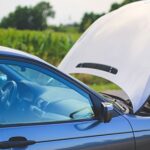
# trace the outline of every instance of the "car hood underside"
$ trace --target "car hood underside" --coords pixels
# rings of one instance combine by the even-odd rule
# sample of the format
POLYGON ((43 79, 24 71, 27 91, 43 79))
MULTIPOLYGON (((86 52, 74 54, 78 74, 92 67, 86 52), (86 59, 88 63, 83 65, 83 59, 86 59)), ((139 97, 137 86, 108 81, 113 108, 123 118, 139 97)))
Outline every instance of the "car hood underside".
POLYGON ((133 107, 133 111, 136 112, 140 109, 147 100, 149 96, 150 92, 150 34, 148 34, 150 30, 150 16, 149 18, 150 10, 150 2, 146 1, 140 1, 123 7, 114 12, 110 13, 99 19, 86 31, 69 52, 59 66, 59 69, 67 73, 85 73, 102 77, 116 84, 124 90, 129 97, 132 103, 133 107))

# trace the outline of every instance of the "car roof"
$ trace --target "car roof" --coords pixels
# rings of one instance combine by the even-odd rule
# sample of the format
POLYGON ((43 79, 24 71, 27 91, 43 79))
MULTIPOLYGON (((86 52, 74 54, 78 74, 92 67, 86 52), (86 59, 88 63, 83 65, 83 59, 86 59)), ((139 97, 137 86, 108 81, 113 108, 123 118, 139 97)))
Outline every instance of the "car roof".
POLYGON ((18 50, 6 47, 0 46, 0 55, 8 56, 19 57, 23 58, 27 58, 38 61, 48 64, 48 63, 38 57, 27 53, 20 50, 18 50))

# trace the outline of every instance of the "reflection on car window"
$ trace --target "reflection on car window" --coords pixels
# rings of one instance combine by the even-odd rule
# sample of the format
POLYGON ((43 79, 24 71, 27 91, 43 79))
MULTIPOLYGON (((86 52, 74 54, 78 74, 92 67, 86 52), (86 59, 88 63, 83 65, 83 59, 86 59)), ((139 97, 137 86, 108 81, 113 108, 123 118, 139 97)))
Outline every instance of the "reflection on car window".
POLYGON ((68 87, 66 86, 60 82, 59 82, 56 80, 55 80, 51 77, 47 75, 42 73, 42 72, 37 71, 30 68, 24 67, 19 66, 9 65, 10 68, 15 71, 21 76, 25 79, 29 81, 31 81, 37 83, 41 85, 54 85, 56 86, 57 84, 57 86, 68 87))
POLYGON ((12 68, 11 69, 15 70, 18 74, 19 74, 25 79, 29 81, 30 81, 41 84, 46 84, 50 78, 50 77, 44 74, 32 69, 24 67, 17 66, 11 65, 8 66, 12 68))
POLYGON ((0 87, 2 87, 7 81, 7 75, 0 71, 0 87))
POLYGON ((65 121, 84 119, 90 119, 94 117, 93 108, 89 95, 71 83, 65 80, 56 74, 42 68, 28 64, 19 62, 12 62, 14 63, 8 62, 10 63, 0 63, 0 71, 6 72, 4 76, 0 74, 1 79, 6 81, 1 88, 0 99, 0 113, 2 114, 0 118, 0 124, 8 124, 29 123, 65 121))

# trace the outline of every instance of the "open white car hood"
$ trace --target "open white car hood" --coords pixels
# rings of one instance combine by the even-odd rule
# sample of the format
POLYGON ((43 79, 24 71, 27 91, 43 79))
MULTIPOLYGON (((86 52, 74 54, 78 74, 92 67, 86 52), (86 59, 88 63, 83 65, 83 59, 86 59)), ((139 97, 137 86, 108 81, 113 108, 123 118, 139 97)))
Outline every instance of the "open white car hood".
POLYGON ((85 73, 95 75, 109 80, 113 82, 122 88, 126 93, 129 97, 132 103, 134 112, 137 112, 147 100, 150 94, 150 1, 142 1, 140 2, 136 2, 125 6, 113 12, 106 15, 95 22, 83 35, 77 42, 69 52, 61 63, 59 69, 67 73, 85 73))

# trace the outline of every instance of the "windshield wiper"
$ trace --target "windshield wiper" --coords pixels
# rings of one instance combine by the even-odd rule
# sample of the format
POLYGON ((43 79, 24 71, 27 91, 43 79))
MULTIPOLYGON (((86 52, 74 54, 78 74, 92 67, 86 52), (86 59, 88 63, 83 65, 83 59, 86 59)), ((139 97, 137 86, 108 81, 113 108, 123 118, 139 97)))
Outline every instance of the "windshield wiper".
POLYGON ((125 112, 129 111, 128 110, 128 107, 125 106, 128 104, 126 104, 124 99, 121 98, 110 94, 102 93, 100 93, 109 99, 106 99, 110 102, 122 111, 125 112))

